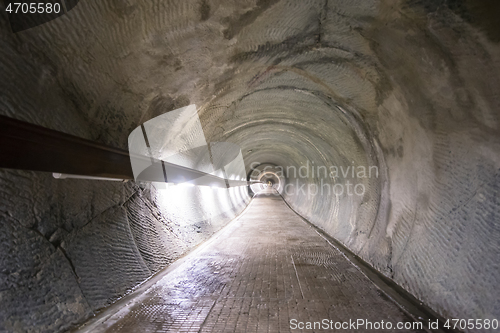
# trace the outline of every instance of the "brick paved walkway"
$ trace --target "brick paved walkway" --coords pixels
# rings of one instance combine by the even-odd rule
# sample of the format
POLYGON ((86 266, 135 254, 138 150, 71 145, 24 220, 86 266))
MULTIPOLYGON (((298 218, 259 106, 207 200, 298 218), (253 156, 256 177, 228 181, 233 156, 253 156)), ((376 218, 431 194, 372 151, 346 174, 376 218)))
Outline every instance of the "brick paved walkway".
MULTIPOLYGON (((316 322, 327 319, 337 322, 361 319, 372 321, 408 322, 412 320, 335 249, 330 245, 311 227, 286 206, 279 196, 258 195, 252 202, 250 206, 238 220, 231 223, 220 234, 194 253, 186 257, 178 267, 170 271, 152 286, 106 319, 87 327, 87 331, 100 332, 298 332, 303 330, 291 329, 290 320, 295 318, 299 322, 316 322)), ((304 330, 304 332, 331 331, 319 329, 304 330)), ((357 330, 348 329, 341 332, 353 332, 357 330)), ((400 332, 417 332, 404 329, 400 332)))

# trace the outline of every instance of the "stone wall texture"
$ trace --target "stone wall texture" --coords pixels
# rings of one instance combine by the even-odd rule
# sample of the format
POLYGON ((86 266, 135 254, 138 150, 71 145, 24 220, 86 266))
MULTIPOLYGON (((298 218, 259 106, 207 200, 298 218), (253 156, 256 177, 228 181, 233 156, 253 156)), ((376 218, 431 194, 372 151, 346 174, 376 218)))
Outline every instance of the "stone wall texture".
MULTIPOLYGON (((248 171, 253 162, 299 168, 303 166, 377 167, 378 177, 321 177, 311 172, 306 177, 287 175, 285 184, 345 185, 348 180, 365 185, 364 196, 309 195, 296 191, 282 194, 291 207, 443 316, 451 318, 499 318, 500 196, 500 47, 499 4, 484 0, 269 0, 241 1, 83 0, 66 15, 38 27, 12 35, 5 16, 0 21, 0 113, 110 145, 126 149, 128 134, 139 124, 165 112, 196 103, 207 141, 228 141, 241 146, 248 171)), ((190 217, 188 207, 181 215, 152 188, 143 184, 101 183, 79 180, 57 181, 42 173, 1 170, 0 177, 1 250, 0 301, 0 330, 57 331, 79 322, 123 294, 223 226, 244 208, 250 197, 226 193, 225 199, 193 189, 182 192, 187 204, 194 201, 193 211, 209 211, 214 202, 229 202, 232 210, 200 224, 190 217)))

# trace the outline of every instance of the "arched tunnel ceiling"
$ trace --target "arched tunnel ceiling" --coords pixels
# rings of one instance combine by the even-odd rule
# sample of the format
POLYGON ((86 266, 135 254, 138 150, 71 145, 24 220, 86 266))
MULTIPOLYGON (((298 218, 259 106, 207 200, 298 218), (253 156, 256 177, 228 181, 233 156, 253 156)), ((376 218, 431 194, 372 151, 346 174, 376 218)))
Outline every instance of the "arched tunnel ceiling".
MULTIPOLYGON (((484 107, 477 116, 479 123, 491 124, 497 120, 495 114, 487 110, 488 101, 473 101, 468 88, 483 90, 492 95, 493 85, 478 78, 475 70, 494 60, 498 47, 476 28, 469 25, 445 5, 426 7, 418 1, 293 1, 171 2, 83 1, 77 9, 50 23, 17 34, 11 43, 22 40, 25 50, 38 54, 39 80, 57 80, 81 110, 82 115, 98 128, 93 136, 125 147, 126 136, 137 124, 164 112, 191 103, 206 108, 227 107, 254 91, 272 86, 286 86, 323 93, 336 103, 347 104, 363 113, 365 120, 375 119, 381 106, 398 93, 409 97, 396 99, 401 103, 415 103, 412 112, 438 106, 444 102, 436 96, 439 90, 459 106, 451 108, 459 119, 468 113, 457 111, 480 102, 484 107)), ((419 120, 432 127, 435 116, 419 120)), ((462 10, 468 11, 465 3, 462 10)))
MULTIPOLYGON (((498 260, 498 199, 500 159, 499 111, 500 36, 487 1, 344 0, 172 1, 94 1, 83 1, 67 15, 46 24, 14 35, 8 33, 7 21, 2 21, 2 37, 8 47, 0 49, 5 65, 14 64, 17 75, 9 78, 12 97, 46 84, 72 108, 54 104, 51 96, 39 96, 45 107, 36 114, 26 114, 14 108, 15 100, 4 100, 7 115, 126 149, 128 134, 140 124, 165 112, 196 103, 208 142, 227 141, 240 145, 248 170, 253 162, 299 167, 310 161, 322 166, 378 166, 379 177, 361 180, 368 190, 362 197, 316 196, 312 199, 297 194, 283 195, 296 211, 332 235, 396 282, 441 313, 469 317, 498 315, 498 294, 490 292, 498 279, 498 271, 491 269, 498 260), (482 266, 485 270, 480 281, 475 279, 482 266), (450 290, 456 291, 453 297, 441 296, 450 290), (474 294, 466 289, 474 285, 474 294)), ((318 178, 291 178, 287 181, 318 185, 318 178)))

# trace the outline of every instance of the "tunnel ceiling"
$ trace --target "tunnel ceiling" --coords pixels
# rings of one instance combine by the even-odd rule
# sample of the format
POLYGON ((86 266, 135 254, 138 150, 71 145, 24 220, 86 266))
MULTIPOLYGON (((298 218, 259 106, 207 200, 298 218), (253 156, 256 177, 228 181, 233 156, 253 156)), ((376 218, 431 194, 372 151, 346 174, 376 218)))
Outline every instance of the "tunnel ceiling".
MULTIPOLYGON (((2 34, 10 47, 0 50, 7 63, 16 64, 17 76, 10 76, 12 95, 44 84, 58 86, 55 92, 79 111, 57 112, 72 121, 86 124, 87 131, 79 131, 52 117, 50 96, 39 96, 47 107, 28 117, 14 110, 15 101, 5 101, 12 116, 126 149, 128 135, 138 125, 161 114, 189 104, 197 104, 207 141, 227 141, 240 145, 248 170, 253 162, 299 167, 308 161, 327 166, 377 166, 380 176, 362 181, 368 191, 362 197, 350 197, 283 195, 296 211, 331 234, 379 270, 442 313, 459 314, 494 313, 497 299, 486 291, 495 281, 495 272, 489 272, 477 286, 481 300, 466 292, 458 293, 454 300, 437 296, 447 288, 458 290, 473 284, 476 260, 492 261, 498 253, 497 242, 483 242, 499 234, 491 221, 499 219, 497 201, 500 141, 499 126, 500 31, 487 1, 345 0, 291 1, 117 1, 83 1, 67 15, 44 25, 12 35, 4 20, 2 34), (474 249, 464 258, 464 247, 474 249), (446 283, 441 277, 452 275, 446 283)), ((310 177, 296 181, 309 183, 318 181, 310 177)))
MULTIPOLYGON (((57 80, 63 90, 80 109, 80 116, 95 126, 93 138, 126 147, 126 137, 136 125, 165 112, 191 103, 198 105, 210 126, 207 135, 216 139, 239 131, 240 114, 255 121, 245 127, 264 125, 292 130, 301 125, 300 133, 319 136, 324 132, 316 121, 343 136, 344 126, 329 126, 338 112, 323 112, 335 105, 349 106, 358 112, 375 133, 383 115, 393 118, 388 110, 395 102, 408 111, 408 116, 418 120, 423 128, 434 128, 441 119, 433 108, 447 108, 439 95, 455 101, 451 111, 441 117, 450 116, 459 120, 470 117, 473 122, 495 128, 497 115, 490 113, 488 100, 475 101, 468 88, 493 94, 494 89, 475 74, 477 70, 491 63, 499 49, 489 38, 494 28, 483 32, 455 12, 468 12, 468 2, 450 8, 446 4, 429 6, 428 1, 196 1, 179 3, 159 1, 83 1, 76 10, 52 22, 12 36, 5 20, 3 30, 14 46, 22 40, 25 56, 29 50, 40 68, 25 68, 20 70, 37 71, 39 80, 57 80), (483 106, 478 114, 472 114, 470 109, 477 104, 483 106)), ((20 89, 30 84, 12 85, 20 89)), ((476 3, 473 10, 478 11, 482 8, 476 3)))

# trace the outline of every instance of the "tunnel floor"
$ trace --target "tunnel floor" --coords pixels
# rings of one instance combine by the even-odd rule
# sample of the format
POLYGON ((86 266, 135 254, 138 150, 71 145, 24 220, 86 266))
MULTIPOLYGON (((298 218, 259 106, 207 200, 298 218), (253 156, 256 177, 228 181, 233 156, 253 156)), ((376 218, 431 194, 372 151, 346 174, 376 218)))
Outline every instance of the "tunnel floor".
MULTIPOLYGON (((202 246, 181 260, 175 269, 169 269, 150 287, 117 309, 109 309, 100 315, 101 319, 88 324, 80 331, 95 332, 278 332, 301 331, 289 322, 294 319, 299 323, 316 322, 326 319, 336 322, 346 322, 364 319, 373 322, 412 322, 411 318, 397 305, 388 298, 335 248, 331 245, 287 206, 280 196, 268 192, 257 195, 243 214, 202 246)), ((361 331, 346 328, 345 332, 361 331)), ((400 332, 420 332, 406 329, 400 332)), ((323 331, 317 328, 307 332, 323 331)))

